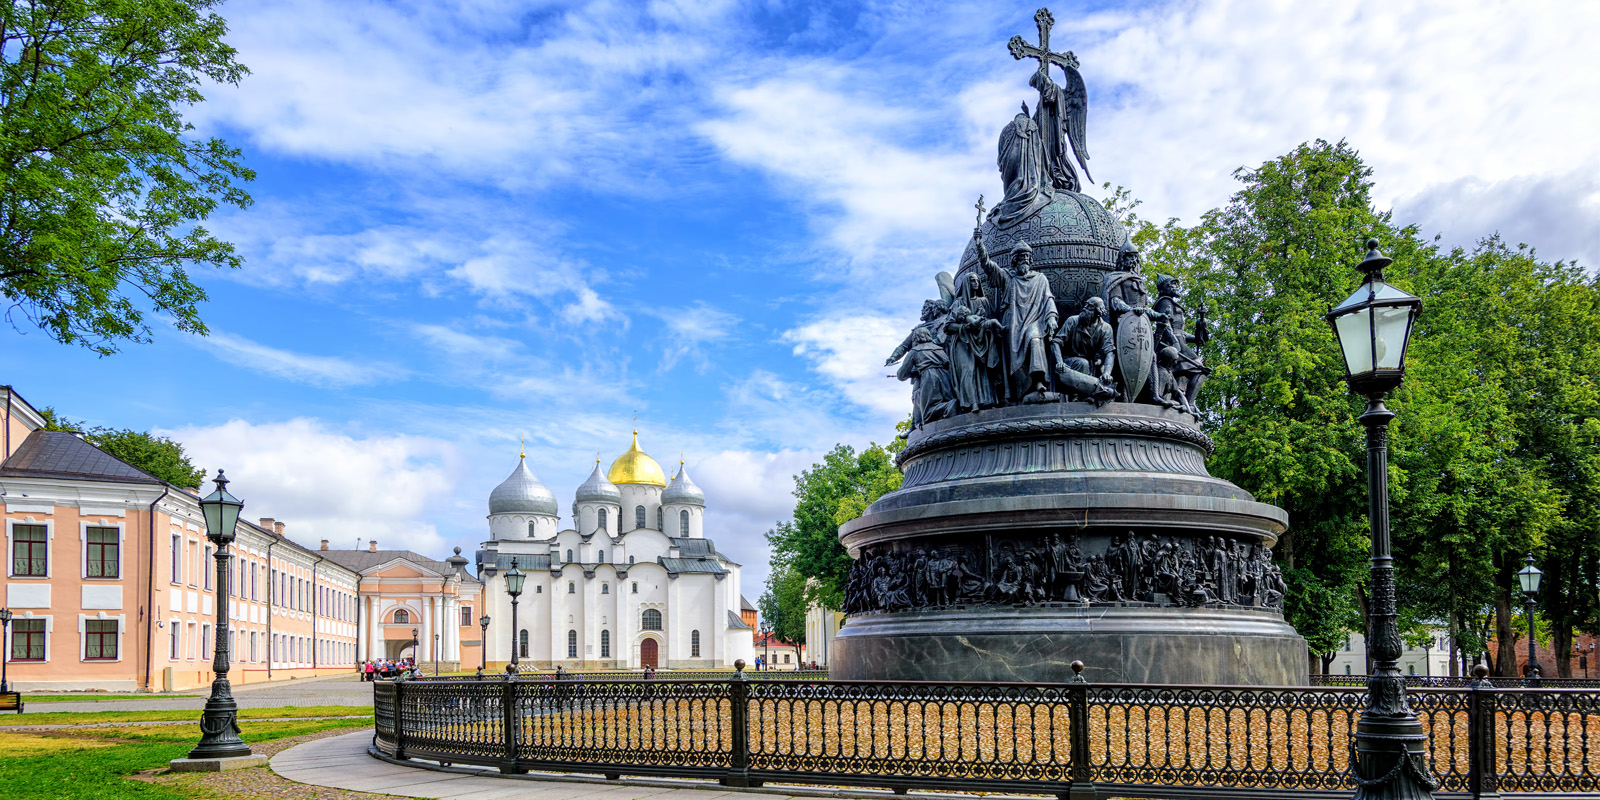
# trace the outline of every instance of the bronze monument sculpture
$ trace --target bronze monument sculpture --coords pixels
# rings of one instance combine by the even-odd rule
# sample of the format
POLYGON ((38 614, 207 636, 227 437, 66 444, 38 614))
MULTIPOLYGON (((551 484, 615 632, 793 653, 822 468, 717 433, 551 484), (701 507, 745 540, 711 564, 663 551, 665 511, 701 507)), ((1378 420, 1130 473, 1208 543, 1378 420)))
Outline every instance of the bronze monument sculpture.
POLYGON ((1179 278, 1148 275, 1125 227, 1095 199, 1080 194, 1079 169, 1087 179, 1087 90, 1074 55, 1049 50, 1050 13, 1038 11, 1039 46, 1012 38, 1010 54, 1039 61, 1028 85, 1039 93, 1000 132, 997 163, 1005 195, 987 214, 978 200, 979 224, 954 273, 938 274, 939 298, 927 301, 919 324, 889 359, 913 385, 913 425, 899 459, 905 482, 839 531, 855 562, 846 588, 844 625, 830 667, 838 679, 1070 680, 1070 662, 1081 659, 1096 680, 1171 683, 1299 684, 1307 680, 1306 646, 1281 616, 1286 585, 1269 551, 1285 528, 1288 515, 1205 471, 1212 443, 1199 424, 1196 399, 1209 373, 1203 352, 1210 334, 1202 309, 1190 313, 1179 278))

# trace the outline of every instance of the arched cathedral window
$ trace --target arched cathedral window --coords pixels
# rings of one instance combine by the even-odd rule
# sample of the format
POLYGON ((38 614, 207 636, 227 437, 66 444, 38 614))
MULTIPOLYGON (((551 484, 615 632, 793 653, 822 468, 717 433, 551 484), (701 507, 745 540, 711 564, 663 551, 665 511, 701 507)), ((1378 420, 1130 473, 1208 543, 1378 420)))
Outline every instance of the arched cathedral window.
POLYGON ((690 516, 688 511, 685 509, 680 511, 679 517, 680 527, 680 537, 688 537, 690 532, 689 521, 690 523, 690 516))
POLYGON ((646 527, 646 511, 644 505, 636 506, 635 521, 636 528, 640 528, 641 529, 646 527))
POLYGON ((628 558, 628 563, 632 566, 635 562, 635 558, 632 554, 628 558))
POLYGON ((601 594, 609 594, 609 583, 602 583, 601 594))
POLYGON ((571 548, 566 551, 566 556, 565 560, 568 564, 574 562, 574 552, 571 548))
POLYGON ((609 658, 611 654, 610 649, 610 635, 609 630, 602 630, 600 636, 601 658, 609 658))
POLYGON ((519 657, 524 658, 529 656, 529 632, 525 629, 519 632, 519 640, 518 644, 519 652, 519 657))
POLYGON ((638 582, 632 582, 631 587, 631 593, 638 594, 638 582))
POLYGON ((641 619, 641 630, 650 631, 662 631, 662 616, 660 611, 656 609, 646 609, 642 612, 641 619))
POLYGON ((568 594, 575 594, 575 582, 569 581, 568 588, 568 594))
POLYGON ((656 529, 659 531, 664 531, 663 522, 663 509, 658 505, 656 519, 656 529))
POLYGON ((598 511, 598 528, 604 530, 607 525, 607 509, 602 507, 598 511))
POLYGON ((577 644, 577 634, 575 630, 569 629, 567 637, 568 659, 574 659, 578 657, 577 644))
POLYGON ((598 563, 605 563, 605 553, 604 549, 599 549, 597 552, 597 559, 596 559, 598 563))
POLYGON ((534 538, 536 535, 536 530, 534 521, 530 520, 527 525, 527 534, 529 538, 534 538))
POLYGON ((691 633, 691 657, 696 658, 700 657, 700 632, 694 629, 691 633))

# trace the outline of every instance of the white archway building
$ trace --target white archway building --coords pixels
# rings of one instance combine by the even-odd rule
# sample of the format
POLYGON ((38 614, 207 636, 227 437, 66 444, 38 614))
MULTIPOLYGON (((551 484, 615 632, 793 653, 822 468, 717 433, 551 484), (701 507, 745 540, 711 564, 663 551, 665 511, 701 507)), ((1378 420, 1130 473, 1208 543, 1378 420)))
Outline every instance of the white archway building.
POLYGON ((491 618, 487 638, 489 667, 502 670, 516 646, 523 669, 637 669, 649 666, 665 669, 705 669, 731 666, 736 659, 753 662, 752 630, 740 617, 740 565, 723 556, 704 535, 705 497, 681 465, 669 484, 659 464, 639 449, 636 430, 631 447, 603 473, 598 460, 591 476, 577 490, 572 509, 573 527, 560 529, 555 495, 520 461, 510 476, 490 493, 488 518, 491 537, 477 553, 478 574, 484 585, 484 605, 491 618), (503 576, 513 563, 528 577, 518 602, 518 631, 511 630, 511 605, 503 576))

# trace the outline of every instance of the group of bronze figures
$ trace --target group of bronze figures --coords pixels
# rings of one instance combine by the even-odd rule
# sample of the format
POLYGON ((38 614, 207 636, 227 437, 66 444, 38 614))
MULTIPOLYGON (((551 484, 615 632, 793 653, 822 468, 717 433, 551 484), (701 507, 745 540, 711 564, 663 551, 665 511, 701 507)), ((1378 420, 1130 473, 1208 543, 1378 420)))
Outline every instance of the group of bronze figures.
MULTIPOLYGON (((1122 242, 1114 263, 1092 267, 1107 273, 1089 298, 1057 298, 1048 277, 1035 269, 1033 245, 1021 238, 993 261, 983 239, 984 210, 981 196, 975 240, 978 261, 954 275, 939 273, 940 298, 925 302, 920 321, 885 363, 900 364, 896 378, 913 382, 913 427, 945 417, 991 407, 1068 400, 1105 404, 1113 400, 1153 404, 1195 413, 1195 398, 1210 371, 1197 351, 1208 335, 1202 308, 1190 333, 1179 278, 1157 276, 1157 298, 1151 303, 1138 252, 1114 221, 1122 242)), ((1085 136, 1087 92, 1074 55, 1049 51, 1048 35, 1054 19, 1043 9, 1036 16, 1042 42, 1036 47, 1014 37, 1009 46, 1014 58, 1037 58, 1041 66, 1029 83, 1041 93, 1031 117, 1026 104, 1000 135, 998 163, 1006 194, 987 217, 995 231, 1023 230, 1025 222, 1069 194, 1080 198, 1079 168, 1088 176, 1085 136), (1048 74, 1051 64, 1062 68, 1066 86, 1056 84, 1048 74)))
POLYGON ((900 364, 897 377, 913 385, 913 428, 949 416, 998 406, 1067 400, 1103 404, 1115 400, 1153 404, 1196 414, 1195 399, 1210 370, 1197 350, 1210 335, 1202 312, 1191 334, 1180 278, 1162 275, 1157 277, 1157 296, 1152 303, 1145 286, 1139 252, 1130 246, 1121 251, 1117 270, 1106 275, 1101 293, 1086 298, 1077 312, 1062 320, 1047 277, 1032 269, 1032 248, 1024 241, 1011 248, 1008 269, 995 264, 979 237, 977 244, 981 272, 968 272, 958 282, 948 273, 940 273, 941 299, 925 301, 920 322, 888 358, 887 365, 900 364))
POLYGON ((986 549, 962 545, 880 550, 866 554, 853 565, 846 586, 843 610, 848 614, 901 611, 954 605, 1021 605, 1043 603, 1136 603, 1190 607, 1225 606, 1282 609, 1287 584, 1267 548, 1214 535, 1200 539, 1148 533, 1142 536, 1131 532, 1113 537, 1103 554, 1086 555, 1076 534, 1052 534, 1039 541, 1004 541, 986 549), (987 559, 976 558, 981 551, 991 554, 987 559))

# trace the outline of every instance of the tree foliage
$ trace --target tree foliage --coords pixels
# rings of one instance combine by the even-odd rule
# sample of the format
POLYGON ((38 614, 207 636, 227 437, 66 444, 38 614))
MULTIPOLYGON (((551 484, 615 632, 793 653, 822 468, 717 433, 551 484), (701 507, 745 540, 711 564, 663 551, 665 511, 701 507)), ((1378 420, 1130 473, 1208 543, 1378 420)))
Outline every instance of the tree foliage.
POLYGON ((198 224, 224 203, 244 208, 252 201, 238 184, 255 176, 242 164, 240 152, 218 138, 196 139, 181 112, 202 100, 202 82, 235 84, 247 73, 223 38, 227 23, 209 10, 218 0, 8 0, 0 20, 0 291, 9 303, 7 319, 17 326, 16 313, 60 342, 87 346, 103 355, 115 352, 121 341, 149 342, 146 309, 167 317, 179 331, 206 333, 197 308, 207 295, 187 273, 194 266, 237 268, 241 263, 231 244, 216 239, 198 224))
MULTIPOLYGON (((797 629, 803 637, 805 610, 813 603, 829 609, 839 609, 852 560, 838 538, 839 526, 862 515, 874 500, 900 487, 903 476, 892 460, 904 440, 898 440, 886 447, 874 443, 859 453, 842 443, 795 478, 795 509, 791 521, 780 522, 766 534, 773 566, 765 592, 758 604, 763 615, 780 631, 797 629)), ((909 421, 900 424, 901 431, 909 429, 909 421)))
POLYGON ((52 431, 81 432, 86 441, 116 458, 156 478, 182 488, 198 489, 206 474, 205 470, 193 465, 181 444, 167 437, 132 430, 101 427, 87 429, 81 424, 60 416, 54 409, 48 407, 40 411, 46 422, 43 430, 52 431))
MULTIPOLYGON (((1404 623, 1415 640, 1426 638, 1423 626, 1447 625, 1465 664, 1485 654, 1490 636, 1509 642, 1515 634, 1512 576, 1527 551, 1539 551, 1547 573, 1543 613, 1555 621, 1554 643, 1559 656, 1569 649, 1572 630, 1595 630, 1600 548, 1600 455, 1594 445, 1600 430, 1600 286, 1575 265, 1540 262, 1530 248, 1509 248, 1492 235, 1470 250, 1443 250, 1371 206, 1372 174, 1349 144, 1317 141, 1236 176, 1242 186, 1226 206, 1206 214, 1194 227, 1139 220, 1128 192, 1116 192, 1107 204, 1130 224, 1151 268, 1187 278, 1193 306, 1206 306, 1214 330, 1206 355, 1215 372, 1201 397, 1206 423, 1218 447, 1208 466, 1216 474, 1287 510, 1291 524, 1274 552, 1291 587, 1285 612, 1316 653, 1330 653, 1363 627, 1368 551, 1363 431, 1355 419, 1365 403, 1345 390, 1338 344, 1322 315, 1356 286, 1365 239, 1375 238, 1396 263, 1385 272, 1389 280, 1423 298, 1423 307, 1407 362, 1407 381, 1388 401, 1398 415, 1391 431, 1391 519, 1404 623)), ((1514 671, 1512 649, 1501 648, 1496 671, 1514 671)))

